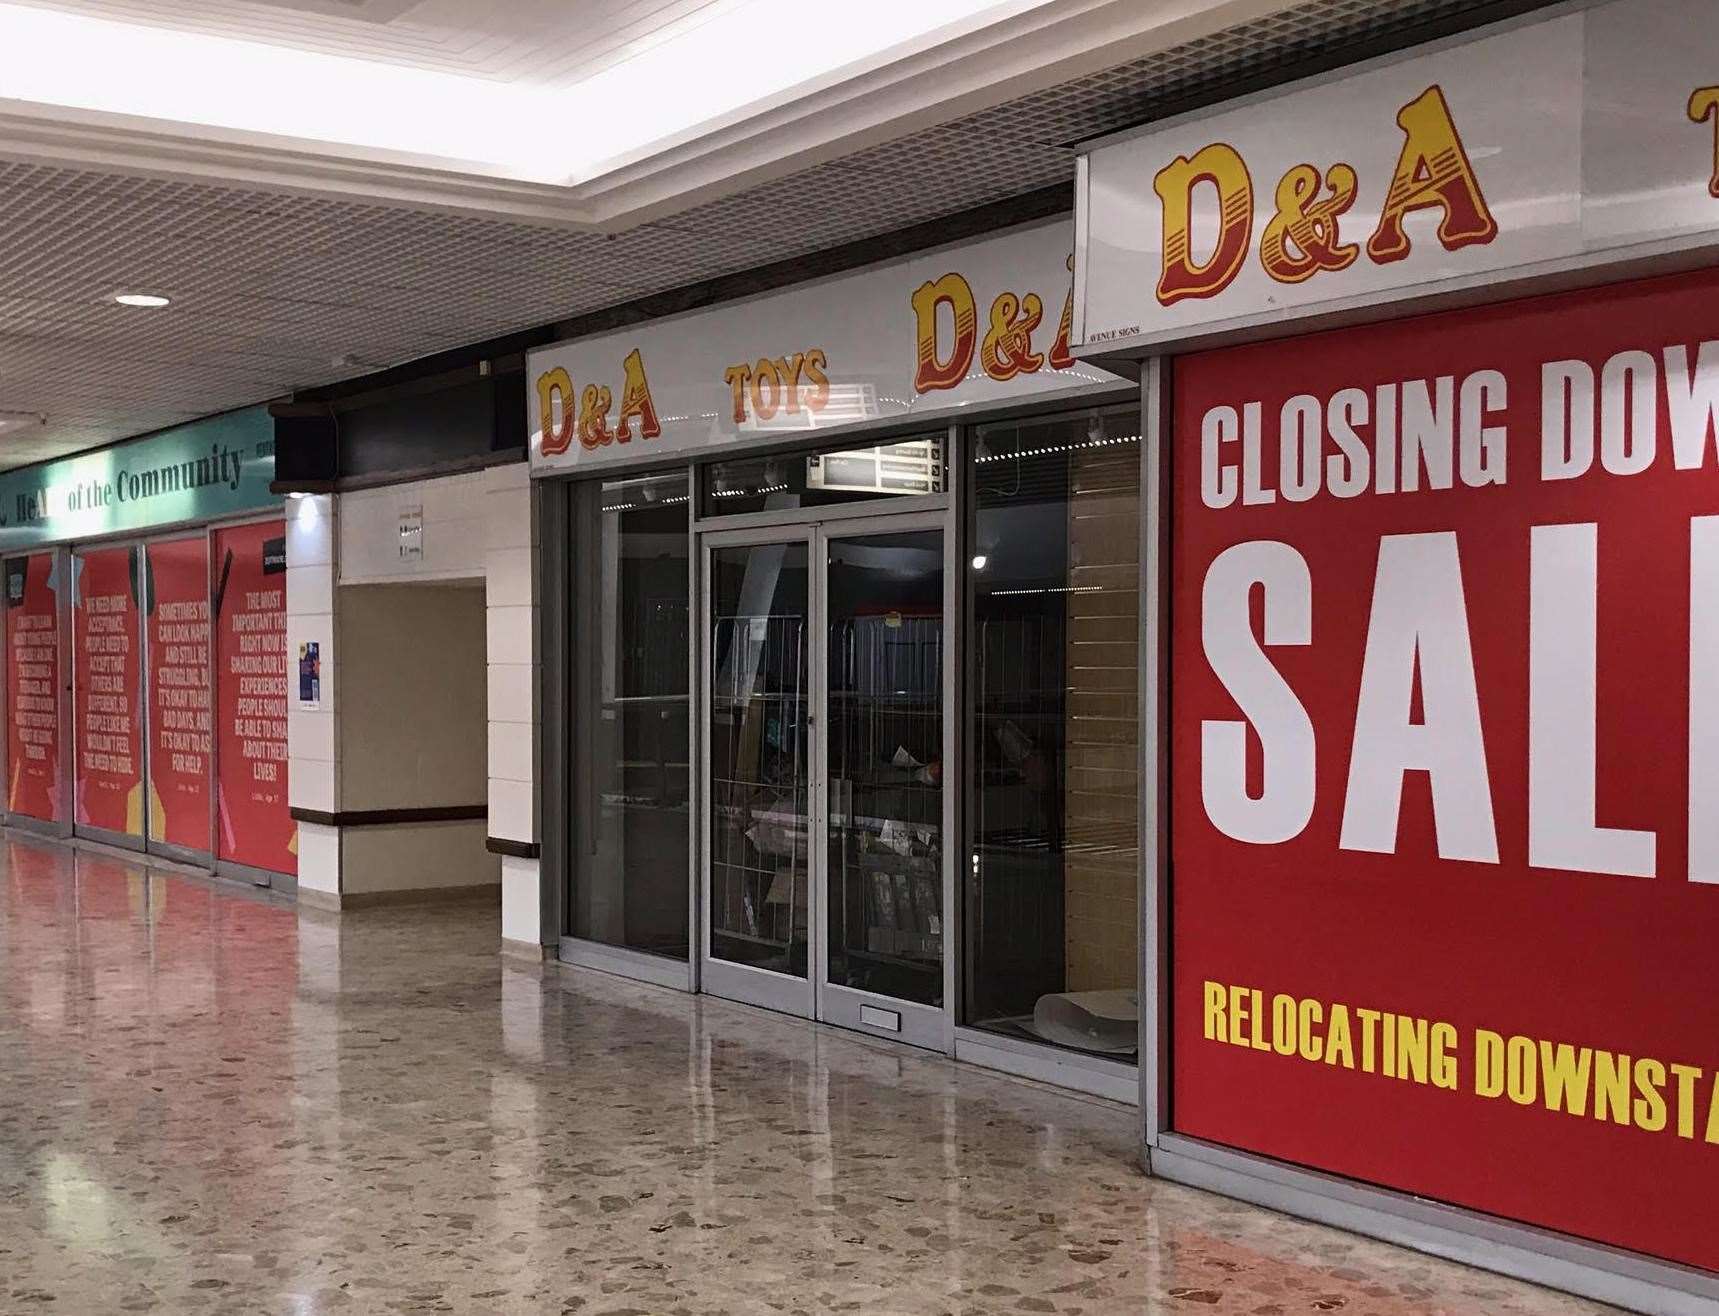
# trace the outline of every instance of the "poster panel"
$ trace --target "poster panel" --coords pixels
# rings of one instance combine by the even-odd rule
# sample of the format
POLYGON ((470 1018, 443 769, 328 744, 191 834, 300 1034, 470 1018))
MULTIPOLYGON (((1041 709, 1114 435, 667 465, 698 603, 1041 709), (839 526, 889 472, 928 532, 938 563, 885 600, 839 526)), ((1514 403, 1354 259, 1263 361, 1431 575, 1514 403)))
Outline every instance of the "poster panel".
POLYGON ((5 565, 7 597, 7 809, 13 813, 50 822, 63 821, 59 684, 60 642, 58 554, 47 551, 9 560, 5 565))
POLYGON ((75 716, 74 821, 77 826, 142 836, 144 807, 142 733, 140 713, 141 649, 135 548, 129 546, 85 551, 73 556, 73 676, 75 716))
POLYGON ((1706 273, 1186 357, 1175 366, 1172 750, 1173 1126, 1181 1133, 1708 1269, 1719 1269, 1710 1190, 1719 1172, 1719 543, 1719 301, 1719 272, 1706 273))
POLYGON ((212 601, 216 632, 217 854, 218 858, 287 875, 297 873, 297 832, 289 811, 287 783, 287 664, 285 642, 285 601, 286 579, 284 522, 277 520, 217 530, 212 539, 214 587, 212 601))
POLYGON ((200 534, 193 537, 149 544, 145 550, 148 609, 149 664, 149 836, 153 840, 201 852, 210 851, 210 787, 212 742, 210 589, 206 539, 200 534))

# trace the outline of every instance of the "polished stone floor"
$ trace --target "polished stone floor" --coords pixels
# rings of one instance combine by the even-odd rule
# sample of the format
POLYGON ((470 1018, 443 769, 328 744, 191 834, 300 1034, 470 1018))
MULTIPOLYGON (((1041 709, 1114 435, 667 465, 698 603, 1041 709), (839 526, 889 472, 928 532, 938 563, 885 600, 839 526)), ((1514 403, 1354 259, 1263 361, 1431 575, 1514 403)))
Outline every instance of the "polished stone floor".
POLYGON ((0 1311, 11 1312, 577 1312, 584 1316, 704 1316, 711 1313, 1386 1313, 1578 1313, 1592 1305, 1142 1177, 1134 1165, 1134 1112, 740 1007, 581 971, 511 967, 498 959, 494 911, 374 911, 336 920, 261 896, 88 853, 0 835, 0 1311))

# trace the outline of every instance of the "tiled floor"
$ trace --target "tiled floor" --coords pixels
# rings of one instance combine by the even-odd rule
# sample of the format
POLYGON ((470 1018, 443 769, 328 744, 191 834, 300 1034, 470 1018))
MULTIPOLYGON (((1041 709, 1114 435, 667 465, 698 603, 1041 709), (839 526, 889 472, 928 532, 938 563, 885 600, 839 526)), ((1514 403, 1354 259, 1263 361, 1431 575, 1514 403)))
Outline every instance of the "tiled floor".
POLYGON ((722 1313, 1389 1313, 1579 1313, 1594 1306, 1142 1177, 1135 1165, 1135 1113, 735 1006, 576 971, 514 969, 498 960, 494 911, 365 913, 337 921, 224 887, 14 838, 0 840, 0 1310, 7 1312, 534 1312, 658 1316, 722 1313))

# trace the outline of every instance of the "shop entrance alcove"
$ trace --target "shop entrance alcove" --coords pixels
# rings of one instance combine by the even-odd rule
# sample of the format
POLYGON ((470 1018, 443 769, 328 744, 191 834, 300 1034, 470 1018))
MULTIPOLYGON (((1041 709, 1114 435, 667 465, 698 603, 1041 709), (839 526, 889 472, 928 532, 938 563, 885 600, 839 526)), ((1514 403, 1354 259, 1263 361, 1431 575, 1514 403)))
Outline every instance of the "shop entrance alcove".
POLYGON ((1074 410, 1042 408, 889 442, 715 455, 674 467, 573 480, 547 499, 546 567, 566 574, 545 591, 558 610, 545 627, 550 724, 567 737, 548 754, 549 794, 569 805, 545 830, 545 864, 562 873, 561 960, 762 1006, 1126 1101, 1136 1099, 1138 830, 1139 410, 1127 404, 1074 410))

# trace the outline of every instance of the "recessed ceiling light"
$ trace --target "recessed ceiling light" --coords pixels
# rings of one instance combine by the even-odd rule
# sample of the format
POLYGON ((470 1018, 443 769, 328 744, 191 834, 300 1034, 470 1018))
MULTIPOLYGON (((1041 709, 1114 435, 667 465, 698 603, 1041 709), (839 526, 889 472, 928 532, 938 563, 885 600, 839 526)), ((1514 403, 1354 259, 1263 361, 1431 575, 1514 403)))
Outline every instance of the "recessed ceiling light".
POLYGON ((146 308, 160 308, 170 304, 170 299, 164 295, 145 293, 118 293, 112 298, 115 302, 124 306, 146 308))

